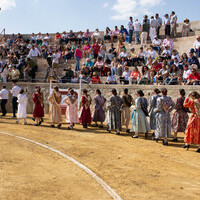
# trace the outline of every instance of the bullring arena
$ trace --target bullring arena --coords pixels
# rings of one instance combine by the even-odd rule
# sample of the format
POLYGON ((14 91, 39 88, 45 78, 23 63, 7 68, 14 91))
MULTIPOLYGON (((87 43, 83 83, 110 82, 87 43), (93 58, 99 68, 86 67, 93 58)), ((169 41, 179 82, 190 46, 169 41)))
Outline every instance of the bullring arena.
MULTIPOLYGON (((44 94, 45 98, 49 95, 49 83, 20 83, 18 85, 26 90, 28 98, 28 123, 25 127, 20 124, 16 124, 16 120, 9 114, 5 117, 0 117, 0 199, 5 200, 53 200, 57 199, 78 200, 107 200, 111 199, 120 200, 152 200, 174 199, 195 200, 200 200, 200 172, 199 168, 200 164, 199 154, 195 153, 197 146, 193 144, 188 152, 182 148, 184 141, 184 133, 179 134, 179 142, 170 142, 168 146, 162 146, 161 141, 157 143, 151 139, 151 133, 146 140, 142 134, 138 139, 133 139, 131 133, 126 135, 124 127, 120 136, 115 135, 106 131, 106 125, 104 129, 99 129, 89 126, 88 130, 84 129, 78 123, 73 130, 67 130, 67 124, 63 123, 61 129, 54 129, 50 128, 50 121, 48 115, 49 104, 45 99, 45 114, 44 123, 39 127, 34 127, 32 119, 32 103, 31 96, 36 85, 40 85, 44 94)), ((121 95, 124 86, 120 85, 114 86, 97 85, 93 86, 83 85, 82 87, 88 89, 91 96, 94 97, 94 90, 100 88, 104 96, 108 99, 112 88, 116 88, 121 95)), ((192 46, 195 36, 193 35, 188 38, 176 38, 175 44, 178 51, 183 52, 187 51, 192 46), (181 44, 185 43, 184 48, 181 44)), ((166 86, 169 91, 169 95, 175 100, 177 97, 177 92, 180 88, 184 88, 187 93, 194 91, 199 91, 199 86, 181 86, 166 86)), ((148 98, 156 86, 147 85, 143 86, 135 85, 131 86, 127 85, 131 93, 135 99, 135 91, 142 88, 148 98)), ((44 74, 47 64, 44 59, 40 59, 39 64, 39 71, 36 73, 39 81, 44 74)), ((79 89, 79 84, 64 84, 65 88, 71 87, 75 89, 79 89)), ((10 113, 11 104, 9 101, 8 108, 10 113)), ((10 83, 7 83, 8 89, 12 87, 10 83)), ((198 27, 196 21, 193 26, 198 27)), ((62 68, 67 67, 64 63, 62 68)), ((74 66, 73 62, 69 64, 74 66)), ((198 29, 195 34, 199 33, 198 29)), ((138 44, 135 49, 139 48, 138 44)))

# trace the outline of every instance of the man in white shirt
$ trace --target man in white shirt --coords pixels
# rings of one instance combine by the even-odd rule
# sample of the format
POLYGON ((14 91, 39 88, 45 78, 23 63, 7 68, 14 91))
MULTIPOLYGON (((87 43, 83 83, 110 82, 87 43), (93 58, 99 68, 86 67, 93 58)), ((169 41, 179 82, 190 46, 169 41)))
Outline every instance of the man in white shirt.
POLYGON ((141 24, 138 20, 137 18, 134 23, 133 22, 135 37, 135 42, 136 46, 138 43, 139 37, 140 39, 140 34, 141 24))
POLYGON ((108 75, 107 80, 105 84, 117 84, 116 79, 114 75, 111 75, 111 72, 108 72, 108 75))
POLYGON ((129 18, 130 20, 128 24, 129 34, 129 44, 130 46, 132 42, 133 30, 133 18, 131 17, 129 18))
POLYGON ((7 110, 6 112, 6 107, 5 107, 7 103, 7 101, 9 97, 9 91, 7 90, 5 85, 4 85, 2 90, 0 92, 1 108, 2 110, 2 115, 0 116, 6 116, 7 110))
POLYGON ((195 40, 193 47, 190 51, 193 53, 195 52, 197 57, 200 57, 200 36, 199 34, 196 38, 196 42, 195 40))
POLYGON ((16 82, 13 82, 12 87, 13 85, 12 91, 11 89, 12 99, 12 106, 13 114, 13 118, 16 118, 16 113, 18 108, 17 97, 19 94, 21 90, 22 89, 18 86, 17 86, 16 82))
POLYGON ((41 55, 40 51, 36 48, 35 48, 34 44, 29 52, 28 57, 29 57, 33 59, 36 61, 36 58, 40 56, 41 56, 41 55))
POLYGON ((157 23, 153 16, 152 15, 150 22, 150 29, 149 34, 151 41, 152 43, 156 34, 156 29, 157 23))
POLYGON ((119 57, 122 58, 122 57, 127 58, 128 57, 128 53, 126 52, 126 48, 125 47, 121 50, 124 50, 120 53, 119 57))
POLYGON ((92 40, 94 41, 96 41, 94 40, 99 41, 101 38, 100 34, 99 29, 96 29, 94 33, 92 35, 92 40))
POLYGON ((171 37, 177 37, 177 16, 176 16, 174 11, 172 11, 170 17, 170 22, 172 30, 171 31, 171 37))
POLYGON ((161 53, 161 47, 162 41, 159 39, 158 38, 157 34, 154 38, 154 39, 152 43, 153 49, 157 51, 160 56, 161 53))
POLYGON ((58 76, 59 74, 59 65, 60 53, 59 55, 58 50, 55 50, 55 54, 54 52, 52 56, 53 59, 52 64, 52 68, 55 69, 56 69, 57 73, 58 76))
POLYGON ((178 77, 178 81, 180 86, 183 81, 184 85, 187 83, 189 75, 191 74, 191 70, 189 69, 188 65, 186 65, 185 64, 182 78, 180 77, 178 77))

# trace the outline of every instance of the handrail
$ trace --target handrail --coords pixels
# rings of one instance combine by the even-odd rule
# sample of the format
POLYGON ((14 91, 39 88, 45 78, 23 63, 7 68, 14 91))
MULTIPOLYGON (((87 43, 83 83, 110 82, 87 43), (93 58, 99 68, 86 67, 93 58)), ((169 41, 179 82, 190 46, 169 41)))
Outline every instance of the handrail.
POLYGON ((5 27, 0 34, 0 41, 5 35, 5 27), (3 35, 3 36, 2 37, 2 35, 3 35))

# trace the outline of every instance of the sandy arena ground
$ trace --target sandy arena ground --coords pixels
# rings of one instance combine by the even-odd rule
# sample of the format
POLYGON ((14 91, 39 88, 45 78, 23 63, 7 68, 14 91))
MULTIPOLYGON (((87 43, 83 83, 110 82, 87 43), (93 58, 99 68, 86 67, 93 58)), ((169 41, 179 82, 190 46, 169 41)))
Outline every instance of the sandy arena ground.
MULTIPOLYGON (((101 130, 90 126, 88 130, 84 130, 81 125, 76 125, 75 130, 71 131, 66 129, 68 125, 64 124, 60 130, 49 127, 49 121, 46 117, 44 122, 41 127, 33 127, 33 122, 29 117, 28 121, 28 125, 15 124, 15 120, 9 117, 4 118, 0 118, 0 131, 28 138, 59 150, 75 159, 89 168, 101 178, 125 200, 142 200, 173 199, 195 200, 200 199, 200 154, 195 153, 197 146, 192 146, 189 151, 182 149, 183 141, 183 134, 178 135, 182 137, 178 143, 174 143, 170 142, 169 146, 162 146, 161 141, 158 143, 151 141, 151 137, 146 141, 142 135, 139 139, 134 139, 125 133, 121 136, 116 136, 112 134, 108 134, 105 129, 101 130)), ((0 134, 0 200, 7 200, 65 200, 107 200, 112 199, 106 191, 88 174, 66 159, 44 148, 26 141, 13 137, 0 134)))

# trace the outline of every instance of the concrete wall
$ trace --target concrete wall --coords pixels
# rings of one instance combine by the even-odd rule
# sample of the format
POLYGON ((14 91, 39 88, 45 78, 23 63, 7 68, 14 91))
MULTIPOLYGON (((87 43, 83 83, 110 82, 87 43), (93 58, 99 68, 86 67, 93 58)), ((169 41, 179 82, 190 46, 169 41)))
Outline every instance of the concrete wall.
MULTIPOLYGON (((121 95, 123 91, 124 87, 129 89, 129 93, 135 98, 136 98, 136 94, 135 96, 137 90, 142 89, 144 92, 146 97, 149 99, 152 94, 153 91, 156 87, 160 89, 164 87, 162 86, 146 85, 130 85, 132 86, 126 85, 107 85, 104 84, 100 85, 82 85, 82 89, 87 89, 92 98, 95 96, 95 91, 96 89, 100 89, 105 97, 105 98, 109 98, 111 95, 111 90, 115 87, 120 95, 121 95)), ((49 84, 47 83, 40 83, 36 84, 32 83, 19 83, 18 85, 26 91, 28 98, 28 102, 27 111, 30 115, 33 111, 33 106, 32 95, 35 89, 35 86, 39 85, 41 88, 44 95, 45 111, 45 113, 48 113, 49 107, 49 105, 47 99, 49 95, 49 84)), ((168 88, 168 93, 172 98, 174 100, 178 97, 178 93, 179 89, 185 89, 187 94, 191 93, 192 91, 196 91, 200 92, 200 86, 181 86, 176 85, 172 86, 166 86, 167 90, 168 88)), ((67 88, 71 87, 75 89, 79 89, 79 84, 61 84, 62 88, 67 88)), ((7 107, 8 112, 12 112, 11 101, 11 95, 10 98, 8 102, 7 107)), ((7 88, 7 89, 11 90, 12 86, 11 82, 6 84, 7 88)), ((0 84, 0 88, 2 88, 3 84, 1 82, 0 84)))

